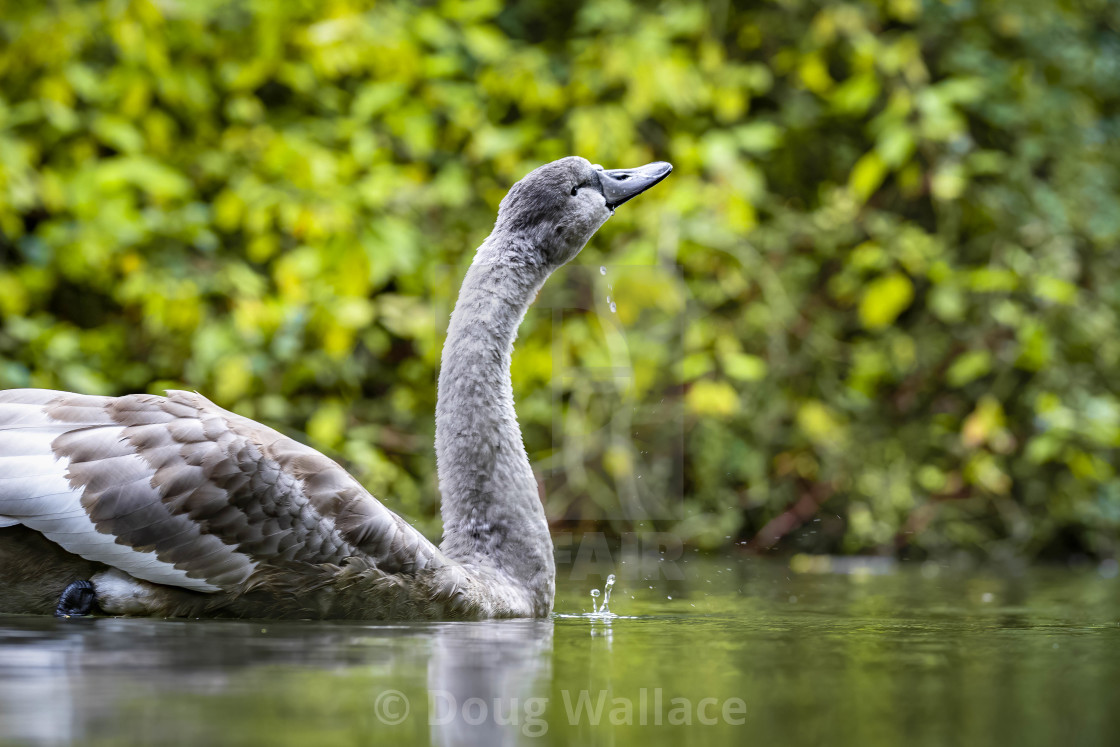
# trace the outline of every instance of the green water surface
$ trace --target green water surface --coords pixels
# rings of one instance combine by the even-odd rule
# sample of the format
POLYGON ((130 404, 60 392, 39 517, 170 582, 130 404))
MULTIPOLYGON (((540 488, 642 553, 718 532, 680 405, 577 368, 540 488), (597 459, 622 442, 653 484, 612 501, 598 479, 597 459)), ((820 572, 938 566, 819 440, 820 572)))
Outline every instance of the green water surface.
POLYGON ((963 571, 924 566, 858 565, 794 574, 788 564, 736 559, 687 563, 683 581, 619 577, 610 606, 621 617, 591 620, 589 589, 602 580, 561 578, 556 617, 550 620, 377 625, 357 623, 0 618, 0 743, 349 745, 360 744, 804 745, 1120 745, 1120 580, 1096 568, 963 571))

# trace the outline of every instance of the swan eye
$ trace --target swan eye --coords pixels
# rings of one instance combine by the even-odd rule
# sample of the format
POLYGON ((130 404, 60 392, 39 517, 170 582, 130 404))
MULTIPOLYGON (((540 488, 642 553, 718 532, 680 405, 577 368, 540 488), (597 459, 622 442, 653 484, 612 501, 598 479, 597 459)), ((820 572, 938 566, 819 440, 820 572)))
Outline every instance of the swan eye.
POLYGON ((575 196, 578 194, 579 188, 578 186, 573 186, 573 187, 570 192, 571 196, 575 196))

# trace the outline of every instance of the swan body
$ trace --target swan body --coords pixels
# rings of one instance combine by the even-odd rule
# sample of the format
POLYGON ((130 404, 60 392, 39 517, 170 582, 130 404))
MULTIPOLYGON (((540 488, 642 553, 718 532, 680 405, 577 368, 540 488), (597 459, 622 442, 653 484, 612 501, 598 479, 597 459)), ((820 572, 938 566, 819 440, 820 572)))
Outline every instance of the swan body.
POLYGON ((476 252, 451 318, 441 366, 436 417, 436 449, 445 537, 439 548, 373 497, 339 465, 312 449, 190 392, 103 397, 43 390, 0 390, 0 612, 47 613, 57 609, 82 614, 94 605, 105 613, 130 615, 419 619, 464 619, 543 616, 551 613, 555 572, 550 534, 514 411, 509 361, 517 328, 546 277, 575 256, 618 205, 663 179, 672 169, 664 162, 629 170, 608 171, 571 156, 540 167, 513 186, 501 204, 493 231, 476 252))

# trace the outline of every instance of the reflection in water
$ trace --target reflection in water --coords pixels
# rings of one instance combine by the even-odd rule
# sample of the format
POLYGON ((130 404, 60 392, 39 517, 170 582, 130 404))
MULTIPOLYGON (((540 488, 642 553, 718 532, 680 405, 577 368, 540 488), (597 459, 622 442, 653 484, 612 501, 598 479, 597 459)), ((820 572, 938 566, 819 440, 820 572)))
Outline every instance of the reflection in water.
POLYGON ((0 724, 4 738, 37 743, 71 742, 75 738, 72 684, 67 672, 67 661, 71 652, 65 646, 46 648, 32 648, 25 645, 12 644, 0 644, 0 661, 4 662, 4 677, 0 679, 0 724))
POLYGON ((308 622, 184 621, 0 617, 0 743, 233 744, 554 745, 783 744, 876 745, 1114 743, 1120 727, 1114 695, 1120 680, 1120 599, 1115 578, 1056 569, 1031 569, 1018 576, 903 567, 883 574, 840 573, 814 568, 796 574, 788 566, 726 560, 697 566, 683 582, 638 581, 621 576, 610 601, 614 617, 585 614, 588 586, 583 580, 562 587, 554 620, 392 625, 308 622))
POLYGON ((548 695, 553 635, 553 620, 518 620, 452 624, 441 628, 434 640, 428 678, 429 703, 428 720, 432 728, 432 743, 439 745, 517 745, 542 725, 543 705, 548 695))
POLYGON ((397 720, 429 725, 434 745, 514 745, 524 740, 526 719, 542 722, 540 703, 547 698, 553 633, 552 620, 527 620, 367 626, 346 624, 102 619, 61 621, 45 617, 0 617, 0 739, 39 744, 59 744, 112 734, 119 720, 115 712, 132 710, 138 687, 153 704, 165 699, 226 696, 237 702, 255 691, 261 672, 293 676, 292 666, 315 671, 345 671, 360 667, 373 672, 417 673, 420 660, 427 660, 428 678, 423 688, 371 690, 374 720, 395 728, 397 720))

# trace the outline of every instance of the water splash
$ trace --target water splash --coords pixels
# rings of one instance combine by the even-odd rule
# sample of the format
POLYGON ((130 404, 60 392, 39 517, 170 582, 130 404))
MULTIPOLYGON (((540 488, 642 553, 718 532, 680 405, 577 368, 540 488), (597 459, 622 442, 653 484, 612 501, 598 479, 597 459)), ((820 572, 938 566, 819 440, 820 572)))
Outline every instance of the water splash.
POLYGON ((603 602, 598 611, 599 614, 606 615, 611 614, 609 608, 609 603, 612 589, 615 582, 615 576, 611 573, 607 578, 603 592, 603 602))
POLYGON ((606 275, 606 270, 605 266, 600 266, 599 270, 601 275, 606 275))
POLYGON ((572 614, 556 613, 555 618, 570 618, 589 619, 597 624, 601 623, 609 628, 612 621, 617 620, 639 619, 631 616, 620 615, 611 611, 609 607, 612 589, 615 583, 615 574, 609 574, 602 591, 593 588, 590 592, 592 603, 592 608, 591 612, 572 614), (598 603, 602 596, 602 604, 598 603))
POLYGON ((600 606, 597 601, 600 596, 600 590, 596 589, 591 589, 592 605, 592 614, 598 616, 613 616, 609 609, 609 604, 611 591, 615 582, 615 576, 611 573, 607 578, 602 594, 603 600, 600 606))
POLYGON ((610 310, 612 313, 616 313, 617 309, 616 304, 615 302, 611 302, 609 306, 610 310))

